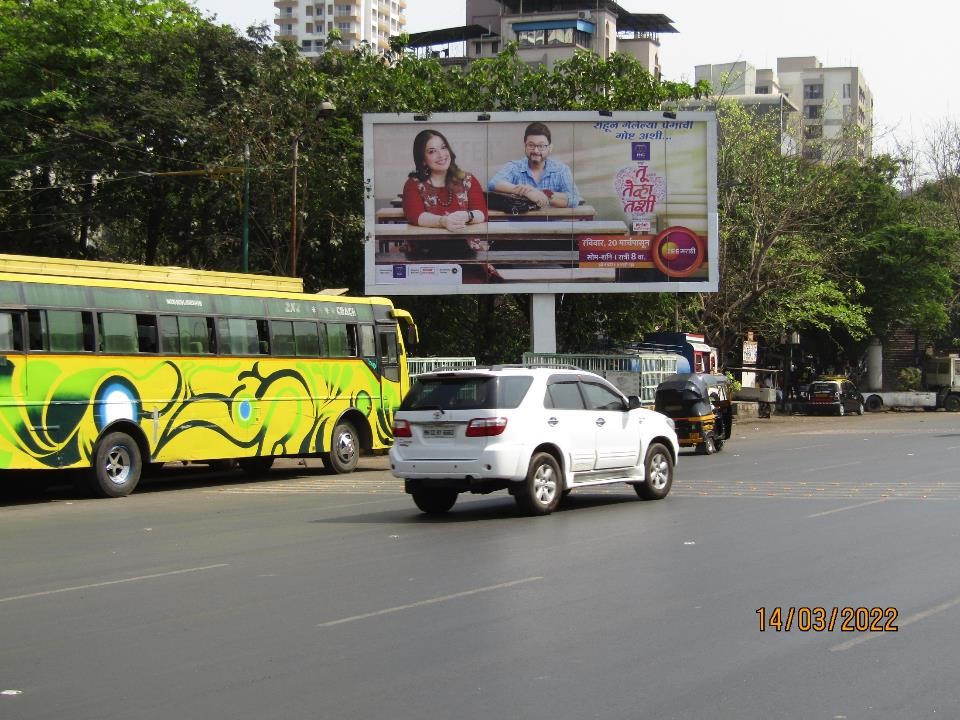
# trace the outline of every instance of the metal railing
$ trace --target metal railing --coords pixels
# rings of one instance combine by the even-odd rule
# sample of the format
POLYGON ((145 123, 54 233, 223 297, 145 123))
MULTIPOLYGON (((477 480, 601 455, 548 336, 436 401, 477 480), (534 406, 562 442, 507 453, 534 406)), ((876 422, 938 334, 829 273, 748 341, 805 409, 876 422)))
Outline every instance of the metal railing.
POLYGON ((523 354, 523 364, 535 364, 545 366, 567 366, 572 365, 604 377, 628 395, 639 395, 644 405, 654 405, 657 386, 667 377, 675 373, 682 356, 676 353, 658 352, 639 352, 635 354, 612 355, 608 354, 535 353, 527 352, 523 354))
POLYGON ((476 367, 476 358, 472 357, 409 357, 407 360, 410 377, 414 377, 419 374, 436 370, 445 369, 452 370, 476 367))

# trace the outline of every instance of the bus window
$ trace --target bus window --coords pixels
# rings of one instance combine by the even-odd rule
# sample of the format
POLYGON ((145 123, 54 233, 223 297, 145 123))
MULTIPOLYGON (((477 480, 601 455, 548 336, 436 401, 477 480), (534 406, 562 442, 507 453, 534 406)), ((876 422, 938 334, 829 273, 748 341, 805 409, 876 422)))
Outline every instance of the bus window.
POLYGON ((98 346, 101 351, 107 353, 133 353, 137 351, 137 325, 136 316, 132 314, 104 312, 99 314, 99 328, 100 334, 98 346))
POLYGON ((348 336, 348 326, 344 324, 331 323, 326 325, 329 353, 329 357, 348 357, 353 356, 353 351, 348 336))
POLYGON ((259 324, 256 320, 244 318, 218 318, 217 323, 221 354, 236 355, 256 355, 268 352, 269 346, 265 339, 261 348, 259 324))
POLYGON ((320 323, 317 327, 319 335, 319 350, 318 357, 330 357, 331 355, 329 348, 328 338, 326 325, 320 323))
POLYGON ((46 349, 45 339, 46 335, 46 316, 44 312, 40 310, 28 310, 28 346, 30 350, 37 350, 41 351, 46 349))
POLYGON ((154 354, 158 352, 158 340, 156 318, 154 315, 143 315, 141 314, 136 316, 137 328, 137 352, 154 354))
POLYGON ((399 356, 398 341, 396 331, 392 329, 390 330, 380 330, 380 359, 384 364, 395 365, 399 363, 399 356))
POLYGON ((182 354, 186 355, 207 354, 211 353, 211 336, 209 319, 201 316, 183 316, 178 318, 180 345, 182 354))
POLYGON ((374 327, 369 325, 359 325, 360 343, 360 357, 373 358, 377 356, 376 349, 374 327))
POLYGON ((309 321, 295 321, 293 325, 296 347, 296 353, 299 356, 312 357, 320 357, 320 349, 317 323, 309 321))
POLYGON ((49 349, 53 352, 80 352, 85 351, 92 352, 94 348, 94 336, 92 314, 88 312, 74 311, 47 310, 47 329, 49 340, 49 349))
POLYGON ((297 354, 297 350, 292 321, 282 320, 273 320, 271 323, 273 354, 280 356, 292 356, 297 354))
POLYGON ((178 325, 178 318, 174 316, 161 316, 159 319, 159 328, 161 352, 168 354, 181 354, 180 339, 180 335, 178 325))
POLYGON ((0 312, 0 351, 23 351, 23 342, 21 322, 21 314, 13 312, 0 312))

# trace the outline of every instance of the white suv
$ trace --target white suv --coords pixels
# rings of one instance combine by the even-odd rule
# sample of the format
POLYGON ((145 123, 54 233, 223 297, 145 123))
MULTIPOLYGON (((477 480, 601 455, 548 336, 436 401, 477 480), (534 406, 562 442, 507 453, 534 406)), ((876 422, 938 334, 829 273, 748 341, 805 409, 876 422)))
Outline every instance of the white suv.
POLYGON ((602 377, 577 369, 513 366, 498 366, 419 375, 396 413, 394 421, 394 446, 389 450, 392 474, 405 480, 405 488, 422 511, 433 515, 448 512, 461 492, 487 493, 508 488, 522 510, 534 516, 553 512, 564 494, 575 488, 622 482, 631 484, 642 499, 660 499, 669 494, 679 447, 673 421, 660 413, 640 407, 639 397, 626 397, 602 377))

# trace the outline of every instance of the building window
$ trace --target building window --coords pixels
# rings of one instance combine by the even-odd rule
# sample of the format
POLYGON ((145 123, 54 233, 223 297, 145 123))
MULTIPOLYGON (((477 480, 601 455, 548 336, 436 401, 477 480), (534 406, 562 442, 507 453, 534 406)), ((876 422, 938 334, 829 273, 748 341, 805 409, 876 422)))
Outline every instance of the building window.
POLYGON ((819 119, 821 117, 820 110, 821 112, 821 107, 817 105, 805 105, 804 108, 804 115, 806 119, 815 120, 819 119))
POLYGON ((804 86, 804 99, 823 99, 823 84, 810 84, 804 86))
POLYGON ((314 10, 313 6, 308 5, 306 8, 306 16, 309 16, 307 17, 313 16, 314 12, 314 10))
POLYGON ((305 26, 305 32, 308 34, 312 34, 314 31, 314 24, 312 23, 306 23, 305 26))
POLYGON ((811 125, 804 128, 804 137, 809 140, 822 138, 823 134, 823 126, 819 125, 811 125))
POLYGON ((552 46, 561 45, 569 45, 573 43, 573 28, 560 28, 558 29, 551 29, 547 31, 547 44, 552 46))
POLYGON ((849 99, 851 96, 851 83, 844 83, 842 87, 842 97, 845 99, 849 99))
POLYGON ((757 86, 756 89, 756 94, 769 94, 770 92, 769 87, 767 86, 757 86))
POLYGON ((518 35, 518 41, 521 48, 544 46, 546 42, 546 30, 530 30, 528 31, 521 31, 518 35))
MULTIPOLYGON (((312 40, 306 39, 301 41, 301 50, 307 52, 312 51, 312 40)), ((308 29, 307 32, 312 32, 312 29, 308 29)))

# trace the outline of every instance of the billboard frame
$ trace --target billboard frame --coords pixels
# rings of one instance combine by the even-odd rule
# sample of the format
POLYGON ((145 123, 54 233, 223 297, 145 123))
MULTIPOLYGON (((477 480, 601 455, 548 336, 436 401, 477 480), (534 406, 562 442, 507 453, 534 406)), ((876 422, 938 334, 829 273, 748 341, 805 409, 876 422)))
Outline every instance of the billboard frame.
MULTIPOLYGON (((621 293, 671 292, 716 292, 719 284, 719 227, 717 209, 717 123, 713 111, 616 111, 608 112, 572 111, 545 112, 439 113, 429 115, 379 113, 363 114, 365 204, 364 270, 366 294, 392 295, 508 294, 621 293), (505 123, 520 124, 540 121, 554 126, 570 123, 590 123, 594 127, 603 124, 610 126, 623 123, 660 123, 662 127, 677 127, 685 123, 703 124, 705 136, 705 165, 703 169, 705 188, 705 210, 703 219, 706 232, 704 261, 707 265, 707 277, 689 280, 669 279, 636 282, 619 280, 602 282, 558 280, 540 282, 518 281, 427 285, 421 284, 394 284, 377 281, 377 205, 388 193, 378 192, 374 137, 377 128, 393 125, 409 125, 424 129, 434 126, 492 126, 505 123)), ((516 141, 517 155, 522 143, 516 141)), ((391 184, 391 194, 398 189, 391 184)), ((489 169, 481 181, 486 182, 489 169)), ((665 139, 663 153, 667 155, 665 139)))

